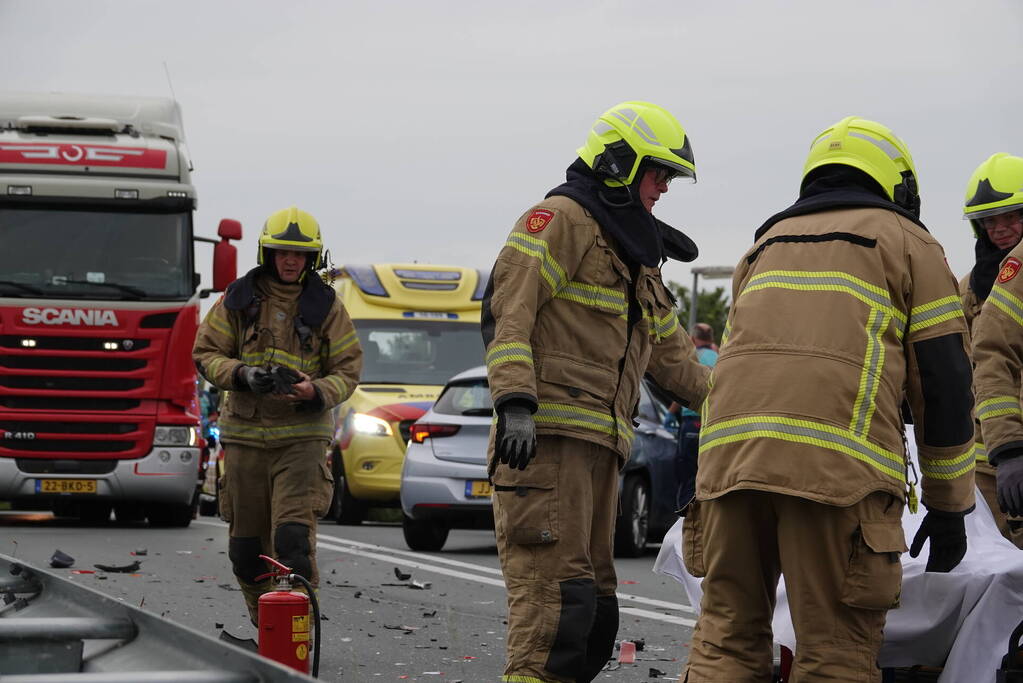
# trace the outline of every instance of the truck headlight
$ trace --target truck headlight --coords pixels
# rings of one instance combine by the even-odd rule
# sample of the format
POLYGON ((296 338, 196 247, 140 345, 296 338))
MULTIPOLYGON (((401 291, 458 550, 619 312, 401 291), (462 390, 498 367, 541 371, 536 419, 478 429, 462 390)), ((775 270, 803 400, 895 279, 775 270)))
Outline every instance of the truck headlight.
POLYGON ((197 427, 175 426, 162 426, 158 425, 155 430, 154 439, 154 446, 194 446, 197 442, 197 427))
POLYGON ((355 413, 353 416, 352 425, 355 431, 365 434, 380 436, 389 436, 393 434, 390 424, 384 420, 364 413, 355 413))

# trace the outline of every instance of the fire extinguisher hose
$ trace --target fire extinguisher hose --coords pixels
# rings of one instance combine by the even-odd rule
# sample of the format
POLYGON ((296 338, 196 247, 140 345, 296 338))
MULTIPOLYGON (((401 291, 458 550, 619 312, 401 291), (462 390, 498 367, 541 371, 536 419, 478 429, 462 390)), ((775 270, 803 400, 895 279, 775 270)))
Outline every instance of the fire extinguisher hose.
POLYGON ((309 581, 300 575, 292 573, 288 578, 292 581, 298 581, 304 586, 310 599, 313 611, 315 631, 313 651, 312 676, 318 679, 318 674, 320 655, 321 629, 321 620, 318 602, 315 591, 309 581))

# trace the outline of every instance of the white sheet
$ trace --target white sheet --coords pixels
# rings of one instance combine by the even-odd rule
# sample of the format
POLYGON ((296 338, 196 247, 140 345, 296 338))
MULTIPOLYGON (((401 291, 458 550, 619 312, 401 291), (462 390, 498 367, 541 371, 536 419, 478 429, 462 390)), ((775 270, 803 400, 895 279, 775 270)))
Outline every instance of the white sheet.
MULTIPOLYGON (((965 681, 993 681, 1000 661, 1007 650, 1009 635, 1023 618, 1023 553, 1000 535, 990 512, 978 490, 976 510, 965 518, 969 549, 962 563, 949 574, 925 573, 928 544, 915 559, 904 553, 901 607, 888 613, 884 641, 878 660, 882 667, 921 665, 945 666, 938 683, 961 683, 965 681)), ((666 533, 653 571, 671 576, 683 585, 690 604, 698 609, 701 597, 700 581, 686 572, 681 555, 682 519, 666 533)), ((795 639, 783 579, 778 588, 778 604, 773 623, 774 640, 794 650, 795 639)), ((925 511, 922 505, 916 515, 911 515, 907 509, 903 518, 907 545, 911 543, 925 511)), ((910 451, 916 463, 916 446, 910 438, 910 451)))

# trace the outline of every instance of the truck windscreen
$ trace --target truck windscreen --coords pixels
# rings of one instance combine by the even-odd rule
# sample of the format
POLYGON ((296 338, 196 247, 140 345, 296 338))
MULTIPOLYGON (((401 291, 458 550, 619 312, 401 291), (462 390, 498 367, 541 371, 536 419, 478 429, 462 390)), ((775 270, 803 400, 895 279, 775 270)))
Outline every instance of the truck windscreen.
POLYGON ((52 207, 14 208, 2 207, 0 215, 0 296, 100 299, 186 299, 193 294, 191 252, 191 216, 189 212, 167 213, 135 213, 126 211, 65 209, 52 207))
POLYGON ((364 363, 360 383, 385 383, 443 385, 455 374, 483 364, 484 349, 479 324, 471 323, 436 321, 368 320, 354 320, 364 357, 364 363))

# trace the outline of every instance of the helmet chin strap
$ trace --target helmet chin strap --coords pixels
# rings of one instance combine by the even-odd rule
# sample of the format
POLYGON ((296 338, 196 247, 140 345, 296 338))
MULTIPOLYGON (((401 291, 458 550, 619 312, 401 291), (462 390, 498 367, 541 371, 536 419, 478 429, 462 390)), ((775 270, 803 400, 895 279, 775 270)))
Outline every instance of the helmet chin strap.
POLYGON ((615 202, 608 198, 603 191, 598 191, 597 195, 601 202, 612 208, 625 208, 635 204, 635 198, 629 186, 623 183, 623 187, 624 187, 628 196, 627 200, 623 202, 615 202))

